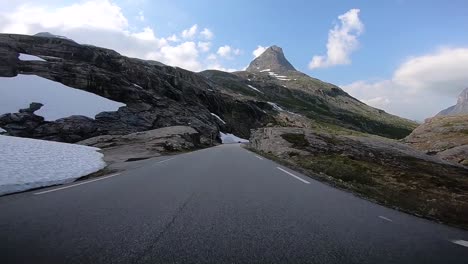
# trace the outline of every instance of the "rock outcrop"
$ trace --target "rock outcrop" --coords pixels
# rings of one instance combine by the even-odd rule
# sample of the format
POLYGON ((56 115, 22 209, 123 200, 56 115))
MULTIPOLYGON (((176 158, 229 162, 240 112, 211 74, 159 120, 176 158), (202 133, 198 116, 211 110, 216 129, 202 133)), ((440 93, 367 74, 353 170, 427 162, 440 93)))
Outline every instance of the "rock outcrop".
POLYGON ((279 72, 281 73, 289 71, 296 71, 292 64, 287 60, 283 52, 282 48, 274 45, 268 48, 259 56, 252 61, 247 68, 246 71, 253 72, 259 72, 268 70, 273 71, 279 72))
POLYGON ((159 156, 168 153, 192 150, 198 148, 202 145, 200 141, 200 133, 191 127, 185 126, 174 126, 133 133, 126 135, 104 135, 91 138, 78 142, 78 144, 96 147, 100 148, 104 154, 104 159, 109 166, 114 163, 141 160, 159 156))
MULTIPOLYGON (((67 86, 93 93, 115 101, 125 103, 127 107, 121 107, 117 112, 104 112, 97 115, 94 122, 80 118, 93 133, 82 135, 86 138, 98 135, 117 134, 126 134, 168 126, 188 125, 200 132, 202 142, 207 143, 221 128, 226 132, 231 132, 243 137, 248 137, 251 129, 266 124, 271 118, 252 100, 240 100, 222 93, 210 84, 208 80, 202 76, 192 72, 158 63, 125 57, 112 50, 86 45, 81 45, 69 39, 46 35, 32 36, 9 34, 0 34, 0 77, 13 77, 19 74, 32 74, 58 82, 67 86), (18 58, 19 52, 40 57, 46 61, 23 61, 18 58), (211 113, 221 116, 225 116, 226 124, 221 124, 211 113), (93 124, 93 129, 87 124, 93 124)), ((77 138, 61 138, 46 134, 50 131, 44 128, 38 133, 25 126, 25 133, 20 133, 21 127, 11 125, 3 127, 9 134, 70 142, 76 142, 77 138)), ((54 122, 56 127, 68 127, 69 121, 80 121, 76 118, 54 122)), ((47 123, 49 128, 53 124, 47 123)), ((49 132, 55 132, 56 128, 49 132)))
POLYGON ((45 122, 43 117, 34 114, 34 112, 40 109, 43 105, 39 103, 32 102, 29 107, 24 109, 20 109, 18 113, 11 113, 0 115, 0 126, 7 131, 9 135, 23 137, 30 137, 35 134, 35 129, 45 122))
POLYGON ((443 159, 468 166, 468 114, 465 115, 439 116, 427 119, 424 123, 414 130, 409 136, 404 139, 404 142, 415 148, 425 152, 431 155, 437 156, 443 159))
POLYGON ((8 134, 69 142, 73 142, 100 135, 120 135, 170 126, 187 125, 192 127, 200 133, 201 143, 210 144, 213 137, 221 131, 234 134, 242 138, 249 138, 251 129, 262 127, 268 124, 290 125, 278 119, 278 109, 283 109, 287 112, 301 115, 311 123, 326 124, 393 138, 401 138, 409 134, 415 126, 414 122, 390 115, 381 110, 370 107, 353 98, 338 87, 310 77, 296 70, 286 59, 281 48, 274 46, 269 48, 260 56, 254 60, 248 70, 232 74, 218 71, 208 71, 196 73, 154 62, 125 57, 112 50, 88 45, 82 45, 63 37, 47 34, 32 36, 9 34, 0 34, 0 77, 13 77, 19 74, 32 74, 126 104, 117 111, 100 113, 92 120, 81 117, 72 117, 42 124, 34 129, 9 126, 3 127, 8 134), (23 61, 18 58, 20 52, 42 58, 45 61, 23 61), (258 71, 257 67, 268 67, 268 71, 258 71), (223 123, 211 113, 222 118, 223 123))
POLYGON ((468 114, 468 88, 465 88, 460 94, 458 97, 456 105, 455 105, 443 110, 436 115, 438 116, 457 115, 464 114, 468 114))

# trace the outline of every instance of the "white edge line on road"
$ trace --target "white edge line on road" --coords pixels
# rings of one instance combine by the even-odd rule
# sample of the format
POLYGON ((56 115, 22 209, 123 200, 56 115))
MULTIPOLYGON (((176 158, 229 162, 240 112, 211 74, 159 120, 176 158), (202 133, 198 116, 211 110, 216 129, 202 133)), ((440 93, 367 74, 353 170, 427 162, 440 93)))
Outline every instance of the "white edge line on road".
POLYGON ((278 167, 276 168, 284 172, 297 179, 303 182, 304 183, 309 184, 311 183, 307 181, 289 172, 285 170, 280 167, 278 167))
POLYGON ((386 217, 382 216, 377 216, 380 218, 387 221, 392 222, 394 221, 386 217))
POLYGON ((255 155, 258 159, 263 160, 263 158, 257 155, 255 155))
POLYGON ((158 163, 161 163, 171 160, 175 159, 175 157, 167 159, 160 161, 156 162, 158 163))
POLYGON ((99 178, 87 181, 74 184, 58 188, 50 190, 34 193, 34 195, 39 195, 48 193, 65 189, 74 187, 85 184, 93 182, 102 180, 120 175, 122 173, 115 173, 117 174, 112 174, 107 176, 99 177, 99 178))
POLYGON ((468 247, 468 241, 462 240, 451 240, 451 242, 465 247, 468 247))

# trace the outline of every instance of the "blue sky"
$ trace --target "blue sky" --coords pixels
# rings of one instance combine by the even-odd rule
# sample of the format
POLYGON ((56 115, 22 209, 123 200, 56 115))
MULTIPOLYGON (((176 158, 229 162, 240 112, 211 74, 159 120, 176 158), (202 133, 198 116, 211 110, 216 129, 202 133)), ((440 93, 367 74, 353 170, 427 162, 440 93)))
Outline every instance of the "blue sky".
POLYGON ((328 81, 341 84, 348 83, 356 80, 374 78, 384 78, 392 74, 393 70, 408 57, 429 53, 440 47, 468 45, 468 2, 464 1, 312 1, 222 1, 201 0, 196 1, 164 0, 166 1, 140 1, 140 5, 121 3, 128 8, 129 16, 137 14, 142 9, 148 24, 155 28, 156 34, 163 36, 178 32, 194 24, 210 28, 216 36, 213 42, 219 45, 229 44, 242 50, 242 55, 235 61, 226 63, 226 67, 241 68, 252 59, 251 52, 257 45, 269 46, 275 44, 283 48, 289 60, 300 70, 328 81), (309 70, 307 65, 314 54, 325 53, 328 32, 337 21, 337 16, 353 8, 359 8, 361 20, 365 26, 364 32, 360 37, 360 47, 352 56, 352 65, 339 66, 325 69, 309 70))
POLYGON ((45 31, 67 36, 81 43, 87 43, 114 49, 125 55, 162 61, 167 64, 198 71, 211 68, 225 70, 241 70, 254 58, 253 51, 259 46, 267 47, 274 44, 282 47, 287 57, 296 68, 312 76, 338 85, 353 96, 368 104, 411 119, 422 120, 455 103, 457 94, 468 85, 466 70, 468 66, 468 3, 464 1, 407 1, 403 0, 387 1, 260 1, 161 0, 157 1, 141 0, 113 0, 35 1, 15 0, 0 6, 0 32, 28 34, 45 31), (345 49, 334 63, 327 63, 327 42, 345 49), (309 64, 314 56, 322 56, 322 62, 311 68, 309 64), (329 37, 333 33, 340 37, 334 40, 329 37), (205 29, 210 32, 209 36, 201 33, 205 29))

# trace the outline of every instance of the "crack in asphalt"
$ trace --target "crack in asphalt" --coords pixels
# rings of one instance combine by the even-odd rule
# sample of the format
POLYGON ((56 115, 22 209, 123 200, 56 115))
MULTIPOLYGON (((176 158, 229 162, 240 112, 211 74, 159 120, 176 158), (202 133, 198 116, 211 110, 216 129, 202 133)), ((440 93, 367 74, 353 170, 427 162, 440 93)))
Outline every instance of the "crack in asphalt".
POLYGON ((195 195, 195 193, 192 193, 176 211, 171 219, 156 236, 153 240, 151 244, 144 250, 143 251, 141 255, 134 261, 131 263, 141 263, 141 259, 142 261, 148 254, 150 252, 154 249, 156 245, 159 241, 164 235, 171 227, 174 223, 177 218, 182 212, 187 205, 193 198, 195 195))

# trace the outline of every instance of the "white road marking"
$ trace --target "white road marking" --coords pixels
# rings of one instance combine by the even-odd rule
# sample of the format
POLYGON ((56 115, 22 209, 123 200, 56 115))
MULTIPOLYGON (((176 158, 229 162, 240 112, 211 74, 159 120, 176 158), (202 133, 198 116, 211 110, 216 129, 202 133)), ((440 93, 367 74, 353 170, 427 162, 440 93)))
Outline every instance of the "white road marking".
POLYGON ((377 216, 380 218, 387 221, 392 222, 394 221, 386 217, 382 216, 377 216))
POLYGON ((161 163, 171 160, 175 159, 175 157, 171 158, 165 160, 159 161, 156 163, 161 163))
POLYGON ((285 170, 280 167, 278 167, 276 168, 284 172, 297 179, 301 181, 306 184, 310 184, 311 183, 307 181, 289 172, 285 170))
POLYGON ((258 159, 263 160, 263 158, 257 155, 255 155, 258 159))
POLYGON ((87 181, 74 184, 58 188, 50 190, 34 193, 34 195, 39 195, 44 194, 61 190, 74 187, 93 182, 98 181, 109 178, 114 177, 120 175, 120 173, 115 173, 117 174, 112 174, 107 176, 99 177, 99 178, 87 181))
POLYGON ((453 240, 450 242, 466 247, 468 247, 468 241, 462 240, 453 240))

